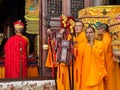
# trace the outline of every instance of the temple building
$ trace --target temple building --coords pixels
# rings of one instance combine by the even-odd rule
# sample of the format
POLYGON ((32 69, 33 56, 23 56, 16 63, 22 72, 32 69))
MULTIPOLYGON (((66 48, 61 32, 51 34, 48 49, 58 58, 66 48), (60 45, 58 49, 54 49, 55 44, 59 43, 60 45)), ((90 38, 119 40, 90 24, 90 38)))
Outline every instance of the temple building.
MULTIPOLYGON (((58 32, 61 28, 61 15, 64 15, 69 17, 73 17, 75 21, 81 20, 85 23, 94 23, 95 26, 98 21, 108 23, 113 29, 112 24, 112 22, 108 20, 114 19, 110 15, 114 16, 119 14, 120 16, 120 0, 0 0, 0 72, 1 82, 3 79, 3 83, 10 80, 14 81, 14 79, 5 79, 4 72, 4 46, 6 42, 9 38, 15 34, 14 31, 13 23, 17 20, 22 20, 25 24, 25 29, 23 33, 24 35, 28 37, 29 41, 30 41, 29 56, 28 66, 29 80, 42 80, 48 80, 54 80, 53 76, 52 78, 52 73, 53 73, 52 69, 45 66, 46 61, 48 52, 48 36, 47 31, 49 28, 53 32, 58 32)), ((28 80, 27 78, 20 80, 21 79, 17 79, 21 81, 28 80)), ((54 74, 56 74, 56 68, 55 69, 54 74)), ((53 90, 55 89, 51 89, 49 90, 53 90)))

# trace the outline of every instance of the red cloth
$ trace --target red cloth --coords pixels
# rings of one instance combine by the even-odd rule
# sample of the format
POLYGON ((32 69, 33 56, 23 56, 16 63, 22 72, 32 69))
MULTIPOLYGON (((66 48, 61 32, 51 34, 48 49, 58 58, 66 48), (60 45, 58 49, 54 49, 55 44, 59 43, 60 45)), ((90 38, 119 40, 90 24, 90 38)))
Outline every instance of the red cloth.
POLYGON ((22 70, 22 77, 26 77, 27 75, 27 47, 28 43, 27 40, 26 40, 21 36, 23 35, 16 35, 12 36, 11 38, 9 38, 4 47, 5 51, 5 77, 8 78, 16 78, 20 77, 20 70, 21 68, 22 70), (22 67, 20 68, 20 61, 22 61, 22 67), (22 48, 21 52, 20 49, 20 48, 22 48))

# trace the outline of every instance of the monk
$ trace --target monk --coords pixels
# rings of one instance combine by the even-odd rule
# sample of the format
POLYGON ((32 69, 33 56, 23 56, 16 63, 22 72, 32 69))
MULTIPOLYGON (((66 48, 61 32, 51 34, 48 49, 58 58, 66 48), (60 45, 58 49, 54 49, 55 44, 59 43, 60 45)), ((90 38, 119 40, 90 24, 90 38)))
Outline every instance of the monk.
MULTIPOLYGON (((73 38, 75 46, 76 47, 83 42, 86 42, 86 39, 84 29, 84 23, 81 21, 76 21, 75 24, 75 36, 73 38)), ((71 39, 71 35, 69 35, 68 38, 69 41, 71 39)))
MULTIPOLYGON (((82 43, 87 41, 85 36, 84 27, 84 23, 81 21, 77 21, 75 24, 75 31, 76 37, 73 37, 74 45, 74 49, 75 53, 74 51, 75 57, 78 56, 78 46, 82 43)), ((80 71, 79 71, 81 67, 80 66, 79 64, 80 60, 76 58, 74 61, 74 90, 81 90, 79 89, 80 87, 80 71)))
MULTIPOLYGON (((57 82, 58 90, 68 90, 70 89, 69 76, 68 69, 68 65, 67 65, 63 63, 59 63, 61 64, 57 64, 57 69, 58 67, 57 72, 57 82)), ((75 57, 77 54, 78 49, 77 48, 79 45, 80 44, 87 41, 86 40, 85 34, 83 30, 84 26, 84 23, 81 21, 77 21, 75 24, 75 34, 77 34, 73 37, 74 45, 75 43, 74 47, 75 51, 75 57)), ((79 61, 77 58, 74 63, 74 81, 75 79, 74 84, 74 88, 75 90, 79 90, 80 84, 80 76, 79 78, 80 74, 79 69, 80 68, 78 63, 79 61)), ((46 62, 46 66, 48 67, 52 67, 53 65, 53 63, 54 59, 52 62, 52 58, 51 54, 52 56, 50 49, 49 49, 47 58, 46 62)), ((69 41, 72 37, 73 36, 69 35, 68 39, 69 41)), ((63 31, 62 29, 60 32, 60 34, 62 30, 63 31)), ((72 72, 71 70, 70 72, 72 72)))
POLYGON ((27 75, 27 57, 29 53, 29 41, 27 37, 23 35, 22 34, 24 27, 24 23, 20 20, 15 22, 14 21, 15 35, 9 38, 4 47, 5 57, 5 78, 19 78, 26 77, 27 75))
POLYGON ((112 44, 111 35, 109 33, 109 29, 107 24, 103 23, 104 24, 100 24, 98 27, 98 35, 102 36, 102 41, 104 45, 105 52, 106 58, 106 62, 107 76, 105 78, 105 87, 106 85, 105 90, 119 90, 120 89, 118 81, 120 81, 120 77, 119 76, 120 74, 119 63, 113 61, 113 52, 111 42, 112 44))
POLYGON ((79 44, 78 51, 78 56, 76 58, 80 60, 79 65, 79 67, 82 67, 78 70, 80 70, 81 84, 79 90, 105 90, 104 87, 104 78, 106 75, 107 74, 105 66, 105 58, 104 47, 101 41, 96 40, 95 37, 95 29, 92 27, 87 27, 85 31, 86 39, 87 37, 87 42, 85 42, 80 45, 79 44))

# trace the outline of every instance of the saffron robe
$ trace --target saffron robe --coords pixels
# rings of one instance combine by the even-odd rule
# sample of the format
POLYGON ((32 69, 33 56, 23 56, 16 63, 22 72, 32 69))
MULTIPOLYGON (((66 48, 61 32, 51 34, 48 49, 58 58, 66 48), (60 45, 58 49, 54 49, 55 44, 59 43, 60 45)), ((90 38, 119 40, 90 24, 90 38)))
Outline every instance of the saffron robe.
MULTIPOLYGON (((45 66, 50 68, 55 67, 56 67, 56 52, 54 50, 54 42, 55 44, 54 40, 51 40, 51 45, 52 46, 48 45, 48 52, 46 60, 45 66), (52 50, 52 51, 51 52, 51 50, 52 50), (53 57, 53 58, 52 59, 52 57, 53 57)), ((49 41, 49 43, 50 43, 50 42, 49 41)))
POLYGON ((36 66, 31 66, 27 68, 27 77, 39 77, 38 67, 36 66))
POLYGON ((95 40, 94 45, 95 46, 92 46, 86 42, 86 43, 81 44, 78 48, 78 52, 79 50, 78 54, 79 54, 76 58, 80 60, 79 65, 81 66, 78 66, 82 68, 78 70, 80 70, 81 84, 81 86, 79 90, 104 90, 104 85, 103 80, 107 73, 106 71, 105 64, 105 57, 104 48, 102 42, 100 41, 95 40))
MULTIPOLYGON (((57 65, 57 84, 58 90, 69 90, 70 88, 69 78, 68 65, 67 65, 63 63, 59 63, 61 64, 55 64, 56 67, 57 65)), ((75 90, 79 90, 80 84, 80 76, 79 78, 80 74, 79 68, 82 68, 80 67, 79 66, 79 62, 78 64, 79 60, 80 59, 76 59, 74 62, 74 86, 75 90)), ((78 47, 81 43, 86 42, 86 39, 85 34, 86 33, 82 32, 76 37, 73 37, 73 41, 75 42, 74 48, 75 56, 77 55, 78 47)), ((48 67, 53 67, 52 53, 54 52, 51 53, 50 48, 49 46, 49 49, 47 57, 45 66, 48 67)), ((71 36, 69 36, 68 39, 69 41, 71 38, 71 36)), ((70 68, 70 74, 72 72, 71 69, 71 65, 70 68)), ((53 55, 54 57, 54 54, 53 55)), ((71 76, 72 78, 72 75, 71 76)))
POLYGON ((27 75, 27 47, 29 42, 27 42, 29 41, 25 39, 25 36, 19 35, 15 35, 11 37, 10 37, 6 43, 4 47, 5 53, 5 78, 15 78, 26 77, 27 75))
POLYGON ((119 63, 115 62, 113 63, 114 65, 113 66, 112 79, 113 77, 112 81, 113 89, 111 90, 120 90, 120 67, 119 63))
POLYGON ((83 30, 79 35, 73 38, 73 41, 76 42, 75 45, 75 47, 77 47, 82 43, 86 42, 87 40, 86 39, 85 32, 83 30))
MULTIPOLYGON (((81 67, 80 64, 80 60, 76 58, 74 61, 74 90, 80 90, 80 86, 81 84, 80 79, 81 81, 80 72, 81 67)), ((78 55, 78 46, 83 43, 86 42, 87 42, 85 35, 85 32, 81 32, 78 36, 73 38, 74 42, 75 42, 74 49, 74 56, 77 57, 78 55)))
MULTIPOLYGON (((58 90, 70 90, 70 86, 69 77, 68 65, 64 64, 65 63, 60 63, 62 64, 58 65, 57 76, 57 82, 58 90)), ((75 59, 77 60, 74 60, 74 73, 73 71, 74 75, 74 89, 77 90, 81 90, 79 89, 80 87, 80 71, 78 70, 82 67, 80 67, 78 62, 80 62, 79 59, 75 59)), ((86 39, 85 34, 86 33, 82 32, 76 37, 73 37, 74 45, 74 54, 76 58, 76 56, 78 51, 78 47, 81 43, 86 42, 86 39)), ((70 73, 71 83, 72 81, 72 68, 70 64, 70 73)), ((71 36, 69 36, 68 39, 69 41, 71 38, 71 36)))
MULTIPOLYGON (((66 64, 62 63, 60 63, 60 64, 56 62, 56 55, 53 51, 52 53, 49 45, 48 53, 45 65, 47 67, 52 68, 52 70, 55 68, 53 67, 57 67, 57 90, 70 90, 69 76, 68 71, 68 66, 66 64), (52 57, 53 54, 53 59, 52 57)), ((53 73, 55 72, 51 72, 53 73)))
POLYGON ((5 73, 4 62, 4 58, 2 57, 0 57, 0 78, 5 78, 5 73))
POLYGON ((4 66, 1 66, 0 69, 0 78, 5 78, 5 70, 4 66))
POLYGON ((104 46, 105 54, 105 59, 106 57, 105 63, 107 72, 107 76, 105 78, 105 90, 114 90, 113 87, 113 83, 112 85, 113 80, 112 82, 113 78, 113 75, 112 77, 113 71, 113 54, 111 42, 111 37, 109 33, 105 33, 103 36, 102 42, 104 46))
MULTIPOLYGON (((68 65, 64 64, 65 63, 61 63, 57 65, 57 90, 70 90, 70 85, 69 76, 68 65)), ((71 66, 70 67, 71 69, 71 66)), ((71 73, 71 70, 70 71, 71 73)), ((70 76, 70 78, 71 78, 71 77, 70 76)))

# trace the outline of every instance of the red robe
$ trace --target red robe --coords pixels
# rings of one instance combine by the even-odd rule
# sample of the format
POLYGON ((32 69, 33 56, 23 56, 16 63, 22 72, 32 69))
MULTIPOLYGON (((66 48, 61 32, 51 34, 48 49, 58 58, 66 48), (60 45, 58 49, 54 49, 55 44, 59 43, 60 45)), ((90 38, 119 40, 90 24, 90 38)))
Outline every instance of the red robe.
POLYGON ((20 74, 22 74, 21 77, 26 77, 27 75, 27 48, 28 42, 25 38, 24 39, 22 35, 14 35, 16 36, 11 36, 13 37, 9 38, 4 47, 5 51, 5 77, 8 78, 19 78, 20 76, 20 74), (22 60, 22 65, 20 65, 20 63, 22 60))

